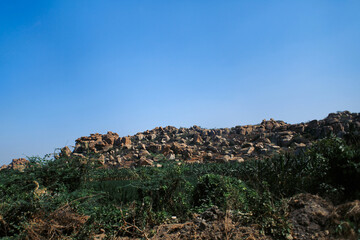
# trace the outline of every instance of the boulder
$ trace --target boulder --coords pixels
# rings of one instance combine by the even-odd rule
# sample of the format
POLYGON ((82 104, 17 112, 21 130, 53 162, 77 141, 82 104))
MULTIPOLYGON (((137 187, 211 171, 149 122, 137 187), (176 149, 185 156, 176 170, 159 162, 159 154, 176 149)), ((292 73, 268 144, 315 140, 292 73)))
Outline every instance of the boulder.
POLYGON ((194 135, 193 140, 193 144, 200 144, 204 141, 203 140, 199 134, 195 134, 197 135, 194 135))
POLYGON ((291 135, 284 135, 286 136, 282 136, 282 138, 280 140, 280 146, 285 147, 291 146, 289 145, 293 142, 292 141, 293 136, 291 135))
POLYGON ((136 139, 139 141, 143 140, 145 136, 143 134, 139 133, 136 135, 136 139))
POLYGON ((250 147, 242 148, 241 151, 241 153, 250 155, 251 154, 254 152, 255 148, 252 146, 250 147))
POLYGON ((110 131, 108 132, 106 132, 108 133, 102 136, 103 141, 110 145, 113 145, 115 141, 115 140, 119 138, 119 135, 116 133, 114 133, 110 131))
POLYGON ((70 157, 72 153, 72 151, 68 148, 70 147, 65 146, 65 147, 61 149, 60 156, 61 157, 70 157))
POLYGON ((236 163, 234 162, 240 163, 244 162, 244 159, 241 157, 234 157, 230 159, 229 162, 231 162, 236 163))
POLYGON ((141 166, 152 166, 153 164, 153 160, 144 158, 141 158, 139 164, 141 166))
POLYGON ((153 153, 157 153, 161 152, 162 146, 160 144, 152 143, 146 148, 151 152, 153 153))
POLYGON ((175 154, 182 154, 182 153, 184 150, 186 146, 187 145, 176 143, 178 142, 174 142, 171 146, 171 150, 173 150, 175 154))
POLYGON ((130 137, 122 137, 120 141, 121 144, 124 145, 131 145, 131 141, 130 137))

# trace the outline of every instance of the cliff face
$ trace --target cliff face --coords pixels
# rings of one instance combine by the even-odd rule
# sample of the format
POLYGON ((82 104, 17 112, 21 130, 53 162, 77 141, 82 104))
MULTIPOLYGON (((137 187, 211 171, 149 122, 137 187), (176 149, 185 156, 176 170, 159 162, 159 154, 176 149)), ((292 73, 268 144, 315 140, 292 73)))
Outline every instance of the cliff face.
MULTIPOLYGON (((216 162, 241 161, 266 157, 285 151, 299 152, 309 146, 314 141, 332 134, 341 137, 350 131, 360 131, 360 113, 352 113, 345 111, 329 114, 324 120, 314 120, 306 123, 288 124, 283 121, 263 120, 260 124, 254 125, 237 126, 232 128, 206 129, 196 126, 189 128, 178 128, 170 126, 157 128, 139 133, 133 136, 121 137, 116 133, 110 132, 106 134, 95 134, 77 139, 73 152, 66 146, 61 151, 60 156, 77 157, 85 158, 87 156, 99 161, 107 167, 162 166, 156 162, 160 159, 176 160, 180 162, 216 162)), ((19 161, 15 159, 11 164, 1 168, 11 168, 19 161)))

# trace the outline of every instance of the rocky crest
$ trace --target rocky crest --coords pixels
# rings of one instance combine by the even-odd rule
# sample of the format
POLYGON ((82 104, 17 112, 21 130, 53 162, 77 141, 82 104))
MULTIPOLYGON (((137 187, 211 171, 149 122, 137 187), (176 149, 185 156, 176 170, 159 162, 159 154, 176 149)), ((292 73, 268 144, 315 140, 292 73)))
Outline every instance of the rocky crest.
POLYGON ((329 114, 324 120, 314 120, 306 123, 290 124, 272 119, 268 120, 263 120, 260 124, 254 125, 237 126, 232 128, 206 129, 196 126, 189 128, 178 128, 170 126, 157 128, 139 133, 133 136, 119 137, 117 133, 109 132, 103 135, 98 133, 77 139, 73 152, 67 147, 63 148, 60 155, 84 157, 88 154, 95 154, 96 158, 104 165, 118 167, 147 166, 160 166, 157 162, 160 157, 168 159, 191 163, 241 161, 263 157, 267 157, 282 151, 293 151, 298 152, 307 147, 315 140, 325 137, 332 133, 340 137, 349 132, 351 128, 356 131, 360 131, 360 114, 346 111, 329 114))
MULTIPOLYGON (((60 156, 84 158, 88 156, 101 162, 104 166, 111 167, 160 166, 159 159, 165 159, 191 163, 197 162, 201 163, 208 162, 241 162, 248 159, 256 159, 270 156, 274 154, 286 151, 300 152, 307 147, 314 141, 325 137, 331 134, 341 137, 351 130, 360 132, 360 113, 345 112, 331 113, 323 120, 314 120, 306 123, 290 124, 272 119, 268 120, 263 120, 260 124, 254 125, 237 126, 232 128, 206 129, 196 126, 188 128, 178 128, 170 126, 157 128, 139 133, 133 136, 121 137, 116 133, 110 132, 106 134, 95 134, 77 139, 73 152, 67 147, 62 148, 60 156)), ((14 162, 9 165, 1 168, 11 168, 14 162)))

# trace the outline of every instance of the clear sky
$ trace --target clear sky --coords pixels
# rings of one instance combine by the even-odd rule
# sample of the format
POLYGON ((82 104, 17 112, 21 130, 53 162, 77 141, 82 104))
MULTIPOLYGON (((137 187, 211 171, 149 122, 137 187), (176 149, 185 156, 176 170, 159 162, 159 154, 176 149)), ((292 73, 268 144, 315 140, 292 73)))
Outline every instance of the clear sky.
POLYGON ((1 0, 0 5, 0 165, 8 163, 15 158, 53 153, 56 148, 74 144, 76 138, 94 133, 118 132, 120 136, 130 135, 159 126, 189 127, 196 124, 209 129, 259 123, 264 119, 273 118, 291 123, 295 123, 324 118, 328 113, 346 110, 360 113, 360 1, 320 1, 257 1, 165 0, 161 1, 115 0, 70 0, 38 1, 1 0))

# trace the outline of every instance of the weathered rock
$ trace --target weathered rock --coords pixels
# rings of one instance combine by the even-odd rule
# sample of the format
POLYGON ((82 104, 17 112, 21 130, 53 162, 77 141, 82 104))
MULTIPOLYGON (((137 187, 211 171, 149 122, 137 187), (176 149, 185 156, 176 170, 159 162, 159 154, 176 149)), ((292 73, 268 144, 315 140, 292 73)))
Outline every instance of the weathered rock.
POLYGON ((158 144, 152 143, 146 148, 151 152, 153 153, 157 153, 161 152, 162 146, 158 144))
POLYGON ((60 156, 61 157, 70 157, 72 153, 72 151, 68 148, 70 147, 65 146, 65 147, 61 149, 60 156))
POLYGON ((193 158, 192 157, 192 151, 189 149, 187 149, 183 151, 182 154, 185 160, 193 158))
POLYGON ((244 148, 240 151, 244 154, 248 154, 248 155, 253 153, 255 149, 252 145, 251 147, 244 148))
POLYGON ((289 145, 293 142, 292 141, 293 136, 291 135, 285 135, 284 137, 283 135, 280 141, 280 146, 285 147, 291 146, 289 145))
POLYGON ((241 157, 234 157, 229 160, 231 162, 236 162, 240 163, 244 162, 244 159, 241 157))
POLYGON ((186 145, 177 143, 176 142, 171 145, 171 150, 173 150, 175 154, 182 154, 182 153, 184 150, 186 145))
POLYGON ((228 155, 223 155, 225 156, 221 156, 221 157, 217 159, 217 162, 227 162, 232 158, 228 155))
POLYGON ((150 155, 150 153, 146 150, 141 150, 139 154, 141 156, 145 156, 145 157, 150 155))
POLYGON ((139 141, 143 140, 145 136, 143 134, 139 133, 136 135, 136 139, 139 141))
POLYGON ((105 156, 104 155, 100 155, 98 159, 98 162, 102 164, 105 164, 105 156))
POLYGON ((259 142, 254 145, 256 146, 254 146, 256 151, 260 151, 260 150, 265 148, 263 143, 261 142, 259 142))
POLYGON ((102 140, 103 138, 103 142, 104 140, 107 144, 112 145, 114 144, 115 140, 119 138, 119 135, 116 133, 114 133, 110 131, 108 132, 106 133, 108 134, 103 135, 102 140))
POLYGON ((146 137, 151 141, 155 140, 157 138, 156 134, 151 134, 146 137))
POLYGON ((175 160, 176 158, 175 154, 171 153, 170 152, 167 156, 166 154, 166 158, 169 160, 175 160))
MULTIPOLYGON (((268 120, 263 120, 260 124, 254 125, 237 126, 233 128, 211 129, 204 129, 198 126, 194 126, 190 128, 160 127, 142 132, 130 137, 119 137, 117 133, 109 132, 102 134, 96 133, 89 136, 77 138, 73 152, 67 147, 62 149, 59 157, 78 157, 84 159, 96 153, 100 155, 100 160, 103 164, 120 167, 129 167, 142 164, 139 160, 143 161, 154 157, 149 152, 157 154, 158 158, 191 162, 228 161, 243 161, 243 159, 258 159, 263 155, 267 157, 282 151, 287 151, 299 153, 311 145, 311 142, 332 134, 342 137, 346 135, 350 130, 360 132, 360 113, 345 112, 331 113, 323 120, 314 120, 306 123, 290 124, 272 119, 268 120)), ((15 163, 1 168, 11 168, 15 163)))
POLYGON ((130 137, 122 137, 120 141, 121 144, 124 145, 131 145, 131 141, 130 137))
POLYGON ((242 148, 246 148, 253 147, 253 143, 249 142, 245 142, 242 146, 242 148))
POLYGON ((0 167, 0 170, 5 169, 12 169, 20 171, 24 171, 24 170, 27 166, 29 163, 29 161, 27 159, 23 158, 19 158, 17 159, 13 159, 11 163, 8 165, 4 165, 0 167))
POLYGON ((200 135, 196 134, 193 139, 193 143, 195 144, 199 144, 203 142, 203 140, 200 135))
POLYGON ((152 166, 153 164, 153 160, 144 158, 140 159, 139 165, 142 166, 152 166))

